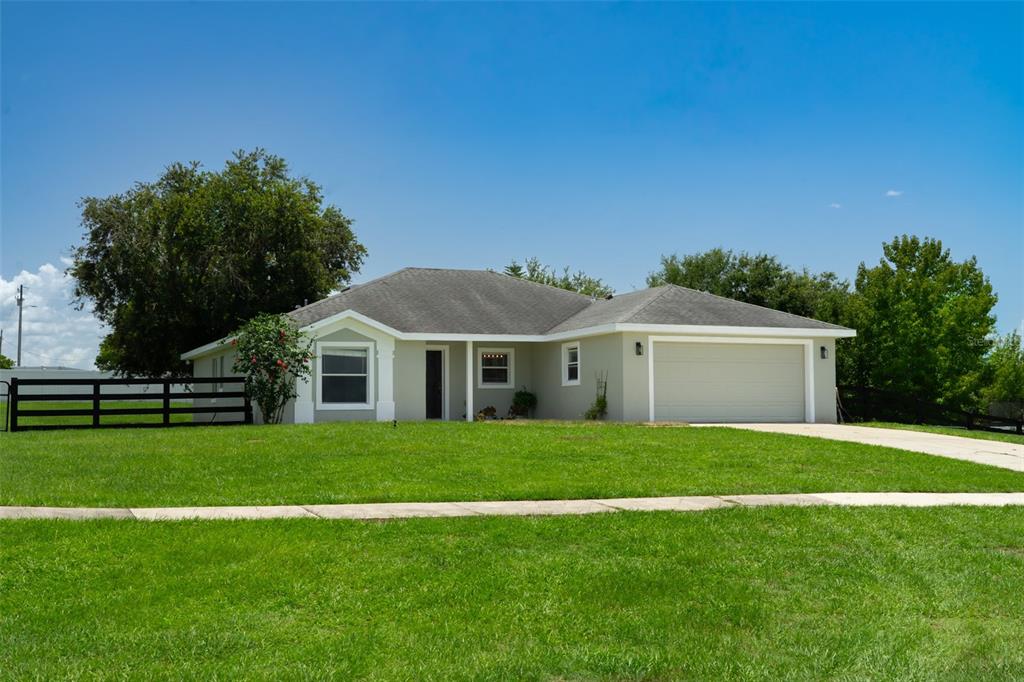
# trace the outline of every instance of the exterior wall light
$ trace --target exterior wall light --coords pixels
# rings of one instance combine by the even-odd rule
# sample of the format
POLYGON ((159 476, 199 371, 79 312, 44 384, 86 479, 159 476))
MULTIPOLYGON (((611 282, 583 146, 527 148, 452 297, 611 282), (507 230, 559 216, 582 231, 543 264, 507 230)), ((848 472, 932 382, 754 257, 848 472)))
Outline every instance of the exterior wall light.
POLYGON ((642 342, 637 341, 635 344, 635 353, 638 357, 643 355, 643 346, 642 342))
POLYGON ((829 355, 829 352, 827 347, 823 345, 820 348, 820 355, 821 359, 828 359, 829 355))

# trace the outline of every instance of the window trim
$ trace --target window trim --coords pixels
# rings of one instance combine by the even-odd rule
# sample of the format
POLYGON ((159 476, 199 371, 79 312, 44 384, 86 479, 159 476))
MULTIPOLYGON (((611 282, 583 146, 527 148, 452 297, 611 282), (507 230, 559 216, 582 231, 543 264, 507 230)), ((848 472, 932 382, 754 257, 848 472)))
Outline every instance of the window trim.
POLYGON ((510 389, 515 387, 515 349, 511 347, 476 347, 476 363, 477 385, 477 389, 510 389), (482 357, 485 352, 490 353, 506 353, 508 356, 508 382, 502 384, 488 383, 484 383, 482 379, 483 372, 482 357))
POLYGON ((581 345, 580 341, 570 341, 562 344, 561 349, 561 383, 562 387, 575 386, 581 385, 582 367, 582 360, 581 345), (577 369, 577 377, 574 381, 568 378, 569 359, 569 351, 575 347, 577 354, 577 359, 576 363, 577 369))
POLYGON ((339 342, 317 342, 316 347, 316 392, 315 409, 320 410, 375 410, 375 381, 374 377, 375 361, 374 342, 341 341, 339 342), (342 376, 335 374, 325 374, 323 370, 323 363, 322 358, 325 354, 330 355, 332 350, 344 350, 347 349, 357 349, 366 350, 367 354, 367 401, 363 403, 324 403, 323 398, 323 388, 322 381, 325 376, 342 376))

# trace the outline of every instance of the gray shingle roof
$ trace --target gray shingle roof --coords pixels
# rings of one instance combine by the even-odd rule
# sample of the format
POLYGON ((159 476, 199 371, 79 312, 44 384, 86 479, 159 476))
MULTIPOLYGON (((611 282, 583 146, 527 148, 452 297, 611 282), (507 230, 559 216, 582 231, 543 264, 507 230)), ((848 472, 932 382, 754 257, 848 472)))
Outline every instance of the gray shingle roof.
POLYGON ((618 296, 608 301, 602 300, 595 301, 587 308, 549 331, 555 333, 614 323, 756 327, 845 330, 840 326, 675 285, 666 285, 618 296))
POLYGON ((361 285, 352 287, 340 293, 291 312, 292 316, 300 326, 308 325, 348 309, 356 311, 402 332, 488 334, 541 334, 590 305, 591 299, 585 296, 490 271, 413 268, 407 268, 361 285))
POLYGON ((397 272, 349 289, 289 313, 300 326, 306 326, 347 310, 356 311, 402 332, 436 333, 537 335, 570 331, 601 325, 617 323, 830 329, 841 330, 846 328, 835 325, 672 285, 631 292, 606 300, 593 300, 585 296, 490 271, 407 268, 397 272))

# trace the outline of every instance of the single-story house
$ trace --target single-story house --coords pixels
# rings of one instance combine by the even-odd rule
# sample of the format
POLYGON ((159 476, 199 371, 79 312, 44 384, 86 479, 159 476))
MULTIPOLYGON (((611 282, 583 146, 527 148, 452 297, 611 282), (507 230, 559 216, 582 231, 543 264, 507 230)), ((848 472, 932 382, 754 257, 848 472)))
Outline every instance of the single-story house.
MULTIPOLYGON (((608 419, 619 421, 760 422, 835 422, 835 339, 855 336, 855 330, 669 284, 599 299, 490 271, 407 268, 294 310, 289 314, 313 342, 312 378, 298 387, 299 396, 286 410, 285 421, 299 423, 347 420, 472 420, 479 410, 492 405, 500 417, 508 412, 515 391, 524 388, 537 396, 535 418, 580 419, 595 398, 599 377, 607 381, 608 419)), ((226 338, 182 354, 182 358, 193 362, 194 377, 230 375, 234 352, 226 338)))

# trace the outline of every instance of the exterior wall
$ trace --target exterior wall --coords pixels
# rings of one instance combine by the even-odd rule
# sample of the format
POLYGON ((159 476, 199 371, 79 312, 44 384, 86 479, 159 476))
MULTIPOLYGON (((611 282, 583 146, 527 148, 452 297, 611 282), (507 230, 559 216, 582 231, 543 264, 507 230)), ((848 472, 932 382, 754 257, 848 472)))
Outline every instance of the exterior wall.
POLYGON ((836 346, 835 339, 814 339, 812 344, 814 375, 815 423, 836 423, 837 419, 836 398, 836 346), (828 358, 822 360, 820 351, 821 347, 826 347, 828 358))
MULTIPOLYGON (((376 410, 372 407, 368 409, 317 409, 315 399, 319 388, 318 384, 320 375, 320 363, 318 358, 314 358, 311 364, 313 381, 314 409, 314 422, 359 421, 372 421, 376 419, 376 410)), ((314 339, 314 354, 316 350, 316 344, 326 342, 344 342, 349 341, 373 343, 368 361, 373 364, 373 372, 374 398, 380 395, 379 388, 379 362, 377 356, 377 345, 372 338, 349 328, 344 328, 314 339)))
POLYGON ((646 334, 621 334, 621 348, 623 368, 623 403, 624 407, 622 421, 639 422, 649 420, 648 359, 649 348, 646 334), (636 356, 636 342, 642 343, 642 355, 636 356))
MULTIPOLYGON (((474 413, 488 406, 495 406, 497 416, 502 417, 507 416, 514 393, 524 387, 534 392, 532 387, 533 367, 535 348, 538 344, 528 343, 485 342, 473 342, 473 399, 474 413), (512 388, 481 388, 479 382, 479 366, 478 355, 482 348, 495 350, 508 348, 514 349, 512 388)), ((454 420, 459 415, 465 416, 465 351, 466 343, 452 343, 452 350, 460 346, 459 360, 452 360, 453 369, 458 365, 461 385, 462 402, 458 410, 452 409, 450 415, 454 420)))
MULTIPOLYGON (((0 381, 10 382, 15 377, 20 380, 37 379, 55 380, 86 379, 107 379, 119 378, 112 372, 103 372, 96 370, 88 370, 23 366, 0 370, 0 381)), ((81 394, 85 396, 92 396, 92 386, 22 386, 19 390, 20 395, 72 394, 81 394)), ((102 394, 153 393, 157 399, 163 390, 162 384, 134 384, 129 386, 115 385, 106 385, 101 387, 102 394)), ((7 401, 6 393, 0 395, 0 401, 7 401)))
MULTIPOLYGON (((236 356, 235 350, 228 348, 221 351, 193 361, 193 377, 203 378, 216 376, 214 369, 215 359, 224 358, 224 376, 242 376, 232 370, 236 356)), ((193 404, 198 407, 238 407, 244 405, 244 400, 239 398, 194 399, 193 404)), ((236 421, 244 416, 238 412, 226 412, 224 413, 201 413, 193 415, 193 422, 205 422, 236 421)), ((193 390, 199 392, 206 392, 213 389, 213 385, 207 384, 193 385, 193 390)), ((259 423, 263 420, 257 405, 253 403, 254 422, 259 423)), ((225 390, 241 390, 241 386, 236 384, 225 385, 225 390)))
MULTIPOLYGON (((524 386, 538 396, 535 417, 553 419, 580 419, 595 399, 597 372, 606 373, 608 384, 609 421, 647 421, 649 417, 648 363, 650 352, 648 334, 617 333, 579 339, 580 355, 580 385, 562 386, 562 342, 525 343, 473 342, 473 399, 475 412, 492 405, 500 417, 507 414, 515 391, 524 386), (515 353, 513 387, 505 389, 480 388, 477 375, 479 350, 511 347, 515 353), (643 354, 637 357, 635 347, 636 342, 642 343, 643 354)), ((425 418, 425 354, 427 346, 447 347, 448 418, 453 421, 464 420, 466 415, 466 342, 394 341, 393 377, 395 418, 403 420, 421 420, 425 418)), ((835 341, 831 339, 812 339, 814 379, 815 421, 835 423, 835 341), (827 349, 828 358, 821 358, 821 346, 827 349)), ((375 400, 380 400, 382 371, 379 350, 391 338, 371 337, 373 330, 359 331, 361 323, 353 322, 349 327, 338 329, 318 338, 316 342, 351 341, 371 343, 375 400)), ((315 408, 316 383, 319 379, 318 360, 312 362, 312 382, 305 390, 307 404, 312 401, 312 421, 377 420, 377 409, 341 410, 315 408)), ((233 363, 233 350, 225 351, 194 360, 193 370, 196 377, 213 376, 214 358, 224 356, 227 372, 233 363)), ((285 409, 284 422, 293 422, 298 411, 294 400, 285 409)), ((196 400, 196 405, 216 405, 215 400, 196 400)), ((217 419, 235 419, 237 414, 213 416, 217 419)), ((210 419, 210 415, 196 415, 197 419, 210 419)), ((253 406, 258 421, 258 408, 253 406)))
POLYGON ((624 412, 622 371, 623 363, 620 333, 583 338, 574 342, 579 344, 580 384, 571 386, 563 386, 562 346, 564 342, 554 342, 535 344, 533 351, 531 390, 537 395, 538 403, 535 417, 549 419, 581 419, 596 397, 598 371, 607 376, 608 420, 622 421, 624 412))
POLYGON ((394 385, 396 420, 424 420, 426 415, 426 343, 419 341, 396 341, 394 367, 394 385))

